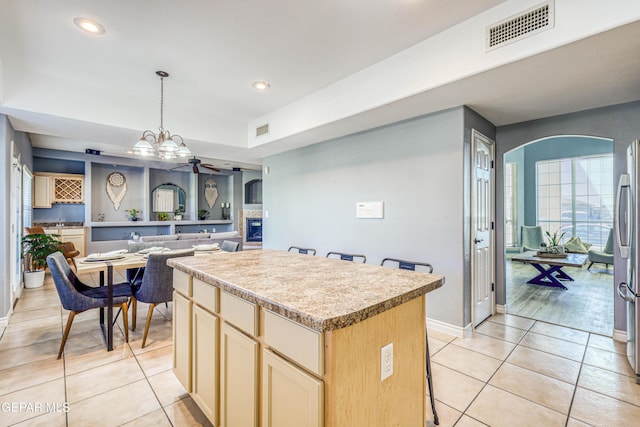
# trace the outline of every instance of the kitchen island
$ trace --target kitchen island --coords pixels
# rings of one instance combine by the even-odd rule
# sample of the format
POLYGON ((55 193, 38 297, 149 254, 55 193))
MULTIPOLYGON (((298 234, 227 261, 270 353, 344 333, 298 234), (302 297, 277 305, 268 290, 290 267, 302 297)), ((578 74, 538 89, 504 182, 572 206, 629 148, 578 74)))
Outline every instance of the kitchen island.
POLYGON ((171 259, 167 262, 174 270, 174 373, 212 423, 217 426, 373 426, 424 426, 426 418, 425 294, 443 285, 441 276, 272 250, 259 250, 171 259))

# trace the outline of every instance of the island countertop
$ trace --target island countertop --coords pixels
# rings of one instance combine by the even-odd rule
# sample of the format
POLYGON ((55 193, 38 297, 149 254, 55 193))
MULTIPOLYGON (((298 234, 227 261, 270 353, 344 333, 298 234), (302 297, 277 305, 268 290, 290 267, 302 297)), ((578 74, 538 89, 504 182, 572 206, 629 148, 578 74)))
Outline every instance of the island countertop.
POLYGON ((207 256, 184 257, 169 259, 167 265, 248 301, 256 304, 319 332, 329 331, 344 328, 421 296, 442 286, 444 276, 390 268, 268 249, 218 253, 207 256))

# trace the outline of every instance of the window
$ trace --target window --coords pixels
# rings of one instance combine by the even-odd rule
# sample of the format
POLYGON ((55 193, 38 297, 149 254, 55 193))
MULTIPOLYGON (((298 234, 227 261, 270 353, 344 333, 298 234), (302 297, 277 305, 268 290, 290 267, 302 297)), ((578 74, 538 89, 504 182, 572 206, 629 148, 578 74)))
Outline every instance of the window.
POLYGON ((543 231, 554 232, 559 229, 565 233, 565 241, 572 236, 578 237, 583 241, 600 248, 604 247, 609 231, 613 226, 613 169, 612 154, 605 155, 577 157, 536 162, 537 196, 537 224, 542 226, 543 231))
POLYGON ((517 203, 516 191, 517 187, 516 178, 516 163, 509 162, 505 164, 504 180, 505 178, 505 245, 508 247, 517 246, 517 235, 516 231, 518 226, 517 221, 517 203))

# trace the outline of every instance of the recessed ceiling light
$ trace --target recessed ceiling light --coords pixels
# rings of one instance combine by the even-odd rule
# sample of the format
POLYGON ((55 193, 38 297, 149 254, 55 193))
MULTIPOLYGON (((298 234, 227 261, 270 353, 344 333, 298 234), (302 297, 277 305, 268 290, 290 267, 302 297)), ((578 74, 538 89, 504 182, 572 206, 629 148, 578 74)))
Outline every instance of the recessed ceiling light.
POLYGON ((258 81, 253 83, 253 87, 258 90, 266 90, 270 88, 270 84, 266 82, 262 81, 258 81))
POLYGON ((82 30, 91 34, 97 35, 101 35, 105 33, 105 28, 98 22, 94 20, 87 18, 77 17, 72 20, 76 26, 82 30))

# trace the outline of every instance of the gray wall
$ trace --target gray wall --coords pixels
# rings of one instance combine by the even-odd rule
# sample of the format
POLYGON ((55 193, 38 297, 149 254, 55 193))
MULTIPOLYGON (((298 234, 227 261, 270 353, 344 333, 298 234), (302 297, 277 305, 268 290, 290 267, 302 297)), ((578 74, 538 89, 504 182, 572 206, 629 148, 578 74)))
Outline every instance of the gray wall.
MULTIPOLYGON (((582 135, 613 139, 614 169, 614 181, 617 183, 620 174, 626 170, 626 149, 629 143, 640 136, 640 102, 633 102, 527 122, 497 128, 497 137, 496 194, 499 201, 504 201, 503 162, 503 156, 508 151, 532 141, 544 138, 561 135, 582 135)), ((497 203, 497 224, 496 237, 498 242, 496 255, 497 263, 497 290, 496 299, 498 304, 505 304, 504 255, 502 242, 504 242, 504 203, 497 203)), ((624 303, 614 292, 614 329, 619 330, 626 330, 626 308, 624 303)), ((616 252, 614 268, 614 284, 624 281, 626 274, 624 264, 616 252)))
POLYGON ((263 173, 263 210, 269 214, 264 216, 264 247, 286 250, 291 245, 316 248, 319 256, 325 256, 328 250, 366 254, 368 263, 378 265, 385 256, 433 263, 435 273, 446 275, 446 285, 427 297, 428 317, 462 327, 468 316, 463 309, 463 298, 466 299, 465 258, 467 251, 465 241, 464 188, 467 177, 463 170, 468 142, 464 126, 465 116, 470 123, 476 115, 460 107, 279 154, 265 159, 264 166, 269 168, 269 173, 263 173), (364 201, 384 201, 384 219, 355 219, 356 203, 364 201))
POLYGON ((11 193, 10 188, 11 166, 11 142, 14 138, 14 132, 6 116, 0 114, 0 148, 0 178, 4 184, 2 184, 2 193, 6 197, 0 197, 0 256, 2 260, 2 268, 0 272, 0 318, 7 316, 11 308, 10 293, 11 274, 10 261, 10 204, 9 196, 11 193))

